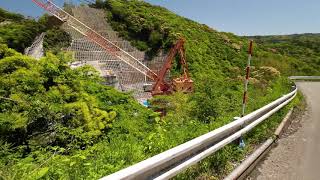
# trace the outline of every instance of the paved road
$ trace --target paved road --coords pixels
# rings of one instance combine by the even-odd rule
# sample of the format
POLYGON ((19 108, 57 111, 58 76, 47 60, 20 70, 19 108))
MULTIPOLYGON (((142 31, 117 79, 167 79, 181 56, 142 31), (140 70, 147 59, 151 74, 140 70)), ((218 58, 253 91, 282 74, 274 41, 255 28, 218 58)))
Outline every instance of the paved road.
POLYGON ((268 156, 252 173, 248 179, 269 180, 269 179, 284 180, 320 180, 320 82, 298 82, 297 84, 299 88, 304 94, 306 97, 308 107, 305 113, 299 121, 295 120, 292 125, 289 126, 289 131, 297 129, 295 132, 280 139, 277 146, 271 150, 268 156), (297 124, 302 127, 297 128, 297 124))

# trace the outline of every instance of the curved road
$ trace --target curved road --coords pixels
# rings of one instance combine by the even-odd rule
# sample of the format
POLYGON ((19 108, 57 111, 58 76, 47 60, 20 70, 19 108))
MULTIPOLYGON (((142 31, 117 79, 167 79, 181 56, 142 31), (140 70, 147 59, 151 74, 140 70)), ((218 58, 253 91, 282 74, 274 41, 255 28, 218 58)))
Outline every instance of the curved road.
POLYGON ((299 121, 300 122, 294 122, 289 126, 288 131, 297 128, 297 123, 300 126, 297 131, 280 139, 277 146, 271 150, 266 158, 252 173, 248 179, 268 180, 272 179, 279 180, 320 180, 320 82, 297 82, 298 88, 302 91, 306 98, 307 102, 307 110, 299 121))

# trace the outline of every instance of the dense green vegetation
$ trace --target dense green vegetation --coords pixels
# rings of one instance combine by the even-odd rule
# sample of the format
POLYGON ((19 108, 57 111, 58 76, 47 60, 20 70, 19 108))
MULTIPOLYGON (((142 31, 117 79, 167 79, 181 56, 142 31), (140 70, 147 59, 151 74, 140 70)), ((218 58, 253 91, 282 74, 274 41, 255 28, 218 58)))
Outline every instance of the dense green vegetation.
MULTIPOLYGON (((217 75, 232 77, 232 68, 237 67, 243 67, 243 63, 246 55, 246 50, 248 43, 248 37, 243 37, 239 37, 229 33, 218 32, 206 26, 177 15, 159 6, 153 6, 144 2, 138 1, 112 0, 105 2, 98 1, 93 7, 102 8, 106 9, 108 19, 114 29, 118 31, 120 35, 129 40, 137 47, 143 50, 147 50, 153 55, 158 52, 161 48, 168 49, 176 41, 178 37, 184 37, 187 41, 186 47, 188 60, 193 76, 198 76, 198 72, 208 72, 217 75)), ((317 49, 319 42, 319 36, 310 34, 305 35, 258 37, 249 37, 250 38, 256 40, 253 65, 258 67, 265 66, 270 66, 276 68, 281 74, 286 76, 293 75, 314 75, 319 73, 318 69, 319 65, 319 54, 317 49)))
POLYGON ((60 27, 63 23, 58 19, 53 16, 45 15, 43 15, 39 20, 38 22, 46 27, 45 30, 46 35, 45 36, 43 45, 44 47, 45 52, 49 51, 55 54, 59 53, 60 52, 62 48, 66 48, 70 45, 71 41, 71 36, 61 28, 60 27))
POLYGON ((43 31, 44 27, 40 24, 35 21, 36 20, 26 19, 20 15, 12 13, 10 13, 0 8, 0 22, 3 21, 0 25, 0 37, 8 46, 8 47, 16 49, 18 51, 23 53, 25 48, 31 45, 35 37, 43 31))
MULTIPOLYGON (((141 106, 128 94, 121 93, 110 87, 102 85, 102 80, 92 67, 86 66, 76 69, 70 69, 68 63, 73 60, 68 54, 58 53, 60 48, 68 44, 69 38, 62 32, 56 32, 59 22, 53 23, 56 19, 45 16, 37 22, 51 35, 44 45, 56 54, 49 53, 39 61, 22 55, 14 50, 7 47, 8 42, 5 38, 0 47, 0 179, 96 179, 138 162, 219 127, 227 123, 240 114, 243 86, 242 86, 248 40, 229 33, 218 32, 206 26, 176 15, 161 7, 151 5, 142 1, 110 0, 105 2, 99 1, 93 6, 105 9, 109 20, 114 28, 125 38, 141 49, 149 51, 152 56, 162 48, 167 49, 181 36, 186 39, 186 53, 192 78, 195 82, 195 94, 177 94, 157 97, 152 100, 153 108, 160 105, 166 109, 167 116, 160 118, 159 114, 141 106)), ((291 66, 290 62, 296 62, 297 58, 275 53, 266 50, 266 45, 255 44, 255 52, 249 90, 248 113, 291 91, 291 84, 284 75, 289 75, 291 66)), ((211 178, 220 177, 229 170, 232 162, 238 161, 253 148, 252 144, 259 143, 271 134, 274 128, 287 110, 282 110, 245 137, 247 145, 244 150, 235 145, 230 145, 176 178, 183 179, 193 179, 200 176, 211 178)), ((296 69, 297 72, 304 73, 304 69, 296 69)), ((19 36, 12 40, 21 41, 19 36)), ((19 51, 19 47, 9 46, 19 51)), ((7 29, 4 34, 11 32, 7 29)))
MULTIPOLYGON (((38 61, 16 52, 2 44, 0 53, 4 55, 0 62, 0 85, 0 128, 0 177, 6 179, 37 179, 42 177, 47 179, 51 178, 78 179, 95 179, 110 173, 182 143, 220 126, 230 121, 233 115, 237 115, 237 111, 224 112, 222 108, 231 106, 232 102, 210 102, 209 107, 220 108, 217 113, 225 113, 218 117, 207 114, 212 118, 200 119, 191 115, 198 112, 196 101, 184 94, 177 94, 163 98, 171 103, 167 110, 167 117, 160 119, 157 113, 144 108, 128 95, 120 93, 110 87, 105 86, 100 83, 102 81, 95 70, 88 66, 76 69, 70 69, 67 64, 71 58, 60 54, 56 56, 50 54, 38 61)), ((209 162, 214 162, 218 173, 232 160, 241 158, 244 151, 233 144, 217 156, 211 157, 209 162)), ((272 86, 276 92, 271 96, 262 98, 256 106, 264 104, 275 98, 288 88, 279 88, 283 82, 279 81, 272 86)), ((271 131, 268 124, 255 134, 255 140, 263 139, 266 133, 271 131)), ((228 96, 236 97, 230 92, 220 98, 218 90, 210 95, 218 100, 228 100, 228 96)), ((212 81, 217 86, 229 87, 223 83, 212 81)), ((275 121, 271 121, 270 125, 275 125, 275 121)), ((194 177, 200 174, 192 173, 194 177)))
POLYGON ((68 47, 71 41, 71 37, 58 26, 62 24, 59 20, 54 17, 46 15, 43 16, 37 21, 31 19, 27 19, 22 16, 18 14, 10 13, 0 8, 0 23, 3 22, 0 25, 0 38, 9 46, 7 47, 15 49, 19 52, 23 53, 25 48, 29 47, 32 43, 36 36, 43 32, 47 32, 44 41, 44 47, 46 51, 51 51, 57 54, 59 50, 64 47, 68 47))
POLYGON ((24 20, 24 16, 20 15, 21 14, 11 13, 1 8, 0 9, 0 22, 11 20, 16 21, 20 21, 24 20))
MULTIPOLYGON (((0 51, 3 57, 0 61, 0 130, 0 177, 4 178, 17 179, 28 177, 32 179, 41 175, 37 173, 45 171, 48 166, 52 166, 47 172, 53 177, 58 176, 72 178, 72 173, 68 173, 70 168, 65 169, 65 165, 70 167, 79 160, 85 160, 83 153, 88 153, 94 150, 92 145, 105 139, 105 143, 129 132, 150 128, 155 117, 152 111, 143 108, 128 95, 121 93, 110 87, 102 85, 99 75, 91 66, 85 66, 71 70, 67 64, 70 60, 68 56, 59 54, 55 56, 50 53, 39 61, 32 59, 2 45, 0 51), (56 155, 51 162, 61 163, 61 172, 63 169, 65 175, 61 176, 53 164, 40 165, 46 157, 56 155), (142 126, 137 129, 128 127, 130 122, 141 121, 142 126)), ((125 138, 120 141, 125 142, 125 138)))
MULTIPOLYGON (((289 70, 287 70, 287 73, 293 75, 320 75, 319 67, 320 65, 320 47, 319 49, 320 41, 320 34, 298 34, 294 35, 264 36, 260 36, 250 37, 252 38, 263 47, 263 50, 268 51, 273 53, 275 58, 279 57, 279 55, 285 56, 285 57, 289 58, 287 68, 292 68, 289 70)), ((278 63, 272 65, 280 69, 287 67, 278 66, 285 63, 278 63)))

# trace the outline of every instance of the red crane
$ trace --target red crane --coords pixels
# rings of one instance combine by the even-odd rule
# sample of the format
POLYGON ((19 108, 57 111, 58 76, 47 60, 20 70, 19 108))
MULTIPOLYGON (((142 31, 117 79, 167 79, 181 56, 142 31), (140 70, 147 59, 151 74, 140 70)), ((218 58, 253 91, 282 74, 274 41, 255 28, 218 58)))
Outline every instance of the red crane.
POLYGON ((182 37, 176 43, 171 49, 167 57, 166 58, 165 63, 155 80, 155 83, 152 89, 152 95, 156 95, 165 94, 171 93, 173 91, 177 91, 187 93, 193 92, 193 82, 190 77, 186 60, 184 45, 185 41, 182 37), (181 68, 182 66, 183 73, 179 78, 173 79, 171 83, 169 83, 165 82, 165 76, 168 71, 172 68, 173 61, 178 52, 179 53, 181 68))

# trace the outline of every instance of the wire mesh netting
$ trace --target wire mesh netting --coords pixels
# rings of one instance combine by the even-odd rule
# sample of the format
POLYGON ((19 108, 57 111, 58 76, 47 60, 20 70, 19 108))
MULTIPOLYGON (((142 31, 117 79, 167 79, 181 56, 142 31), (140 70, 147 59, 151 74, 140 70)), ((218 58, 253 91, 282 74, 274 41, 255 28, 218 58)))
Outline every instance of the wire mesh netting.
POLYGON ((34 57, 36 59, 41 59, 39 58, 43 57, 44 53, 43 42, 45 35, 45 33, 43 33, 41 34, 35 38, 35 39, 31 46, 25 49, 24 54, 27 55, 34 57))
MULTIPOLYGON (((145 84, 149 85, 154 84, 148 77, 123 61, 116 57, 110 54, 98 45, 89 40, 83 35, 66 24, 64 24, 62 28, 72 36, 72 42, 68 50, 73 52, 75 61, 70 67, 75 68, 87 64, 91 65, 100 72, 101 76, 105 78, 107 85, 111 85, 121 91, 132 92, 134 97, 141 102, 151 97, 151 93, 144 90, 145 84)), ((118 36, 117 32, 113 31, 109 23, 107 22, 104 11, 84 6, 72 8, 72 14, 76 18, 125 51, 156 73, 162 68, 166 55, 162 52, 156 57, 151 60, 146 56, 145 52, 140 51, 131 45, 129 41, 124 40, 118 36)))

